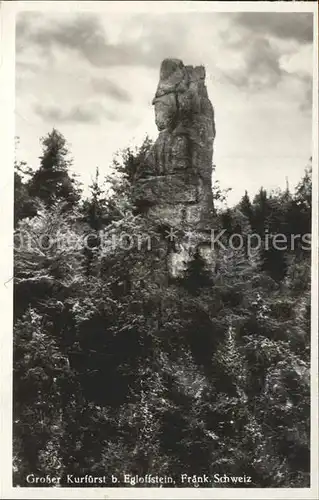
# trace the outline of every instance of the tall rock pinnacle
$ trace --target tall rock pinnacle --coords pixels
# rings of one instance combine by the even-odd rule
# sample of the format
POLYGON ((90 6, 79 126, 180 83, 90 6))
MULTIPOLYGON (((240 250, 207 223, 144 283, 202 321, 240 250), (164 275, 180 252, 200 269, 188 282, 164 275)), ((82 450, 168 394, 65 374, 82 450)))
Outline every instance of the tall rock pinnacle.
MULTIPOLYGON (((159 82, 153 102, 155 110, 155 121, 159 131, 159 135, 146 161, 141 167, 135 189, 134 195, 137 206, 143 207, 148 216, 157 219, 159 223, 191 235, 196 248, 205 246, 205 240, 211 225, 213 204, 211 184, 213 144, 215 134, 214 111, 208 96, 205 84, 205 70, 203 66, 185 66, 180 59, 165 59, 161 65, 159 82)), ((179 243, 180 249, 171 256, 171 274, 176 275, 179 271, 178 260, 185 263, 189 258, 190 246, 183 238, 179 243)))

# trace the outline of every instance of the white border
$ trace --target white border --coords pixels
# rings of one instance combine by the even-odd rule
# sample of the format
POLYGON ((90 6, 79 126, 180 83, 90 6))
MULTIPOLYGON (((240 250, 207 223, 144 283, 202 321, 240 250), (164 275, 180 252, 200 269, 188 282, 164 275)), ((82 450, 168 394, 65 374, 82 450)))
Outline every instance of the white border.
POLYGON ((123 1, 119 2, 93 1, 74 2, 62 1, 1 1, 0 6, 0 141, 1 163, 0 188, 1 253, 0 266, 0 297, 2 326, 0 351, 1 361, 1 454, 2 458, 1 481, 1 498, 19 499, 26 498, 76 498, 80 499, 93 498, 173 498, 180 499, 184 498, 257 499, 318 499, 318 363, 318 44, 318 5, 314 2, 205 2, 198 1, 186 2, 143 2, 123 1), (312 230, 313 237, 312 250, 312 314, 311 319, 312 333, 311 350, 312 372, 311 393, 312 397, 311 418, 312 427, 311 462, 311 488, 254 488, 250 489, 216 488, 211 489, 197 488, 71 488, 13 488, 11 484, 12 474, 12 387, 12 283, 11 279, 13 263, 12 251, 13 225, 13 181, 15 80, 14 76, 15 54, 15 15, 20 10, 27 11, 38 10, 68 12, 73 11, 150 12, 188 12, 192 11, 237 12, 251 11, 266 12, 314 12, 313 116, 313 207, 312 230))

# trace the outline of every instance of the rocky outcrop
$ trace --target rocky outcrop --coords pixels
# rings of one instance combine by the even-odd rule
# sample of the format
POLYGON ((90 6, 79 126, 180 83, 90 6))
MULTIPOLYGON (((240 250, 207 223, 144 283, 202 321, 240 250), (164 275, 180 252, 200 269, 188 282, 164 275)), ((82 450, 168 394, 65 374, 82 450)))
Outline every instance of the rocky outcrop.
POLYGON ((141 166, 135 187, 134 194, 136 205, 144 207, 148 217, 158 220, 160 224, 179 230, 187 236, 176 242, 180 248, 174 251, 174 255, 168 255, 168 261, 172 261, 169 272, 176 276, 189 258, 193 248, 203 248, 203 255, 208 256, 207 246, 209 243, 207 239, 211 227, 213 206, 211 177, 212 168, 213 143, 215 135, 214 110, 208 96, 205 84, 205 70, 203 66, 185 66, 180 59, 165 59, 161 65, 159 82, 153 102, 155 110, 155 122, 160 133, 147 159, 146 164, 141 166), (192 235, 192 246, 188 239, 192 235))

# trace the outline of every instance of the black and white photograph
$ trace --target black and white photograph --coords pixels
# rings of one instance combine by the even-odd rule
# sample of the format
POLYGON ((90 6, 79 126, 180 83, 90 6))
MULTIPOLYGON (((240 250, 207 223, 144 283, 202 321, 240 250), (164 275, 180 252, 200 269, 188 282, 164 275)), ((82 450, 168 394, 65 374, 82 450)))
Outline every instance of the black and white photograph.
POLYGON ((38 2, 15 2, 15 48, 13 160, 5 178, 12 176, 13 201, 0 216, 7 218, 12 211, 11 246, 13 269, 7 266, 1 286, 12 301, 10 344, 12 357, 10 386, 12 402, 11 477, 7 478, 19 499, 38 489, 36 498, 50 490, 50 498, 68 498, 69 490, 81 488, 79 499, 94 489, 102 499, 104 488, 111 488, 108 498, 129 498, 133 490, 142 492, 139 498, 173 498, 177 491, 197 492, 197 498, 219 498, 219 488, 248 492, 246 498, 253 498, 258 489, 288 489, 313 495, 314 432, 311 403, 316 404, 313 391, 318 330, 317 315, 318 207, 318 171, 314 103, 317 98, 317 6, 308 2, 271 2, 264 10, 260 2, 221 2, 218 9, 210 2, 104 2, 63 2, 38 2))

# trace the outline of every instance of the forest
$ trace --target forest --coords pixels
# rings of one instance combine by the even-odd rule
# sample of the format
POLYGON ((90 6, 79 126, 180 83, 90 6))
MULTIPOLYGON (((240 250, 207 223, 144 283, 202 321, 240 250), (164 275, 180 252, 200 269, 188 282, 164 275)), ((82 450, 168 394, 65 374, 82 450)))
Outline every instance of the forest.
MULTIPOLYGON (((54 128, 41 141, 42 152, 38 165, 31 167, 22 161, 15 160, 14 187, 14 288, 13 379, 13 486, 33 486, 26 479, 30 474, 59 476, 61 486, 73 486, 67 482, 67 475, 109 478, 105 483, 94 486, 124 486, 119 482, 112 485, 111 476, 171 476, 175 487, 188 486, 181 483, 181 474, 249 476, 253 479, 245 487, 310 487, 310 356, 311 250, 300 238, 281 251, 267 244, 265 235, 282 234, 291 242, 291 235, 311 235, 311 158, 298 185, 270 192, 261 187, 252 199, 245 191, 239 203, 230 208, 222 203, 228 196, 215 180, 213 189, 215 228, 224 229, 223 239, 235 233, 241 235, 245 243, 241 249, 219 246, 214 269, 208 269, 198 253, 194 255, 184 276, 170 280, 168 286, 159 287, 148 272, 154 263, 154 255, 149 245, 114 245, 109 242, 144 234, 156 237, 162 228, 148 220, 133 202, 134 173, 153 144, 148 136, 140 147, 125 149, 114 157, 110 175, 103 179, 94 165, 89 195, 84 195, 78 178, 70 172, 76 170, 66 138, 54 128), (247 243, 251 234, 259 235, 263 244, 250 253, 247 243), (102 234, 108 244, 102 244, 102 234)), ((231 487, 225 483, 200 486, 231 487)), ((155 487, 159 484, 138 484, 155 487)))

